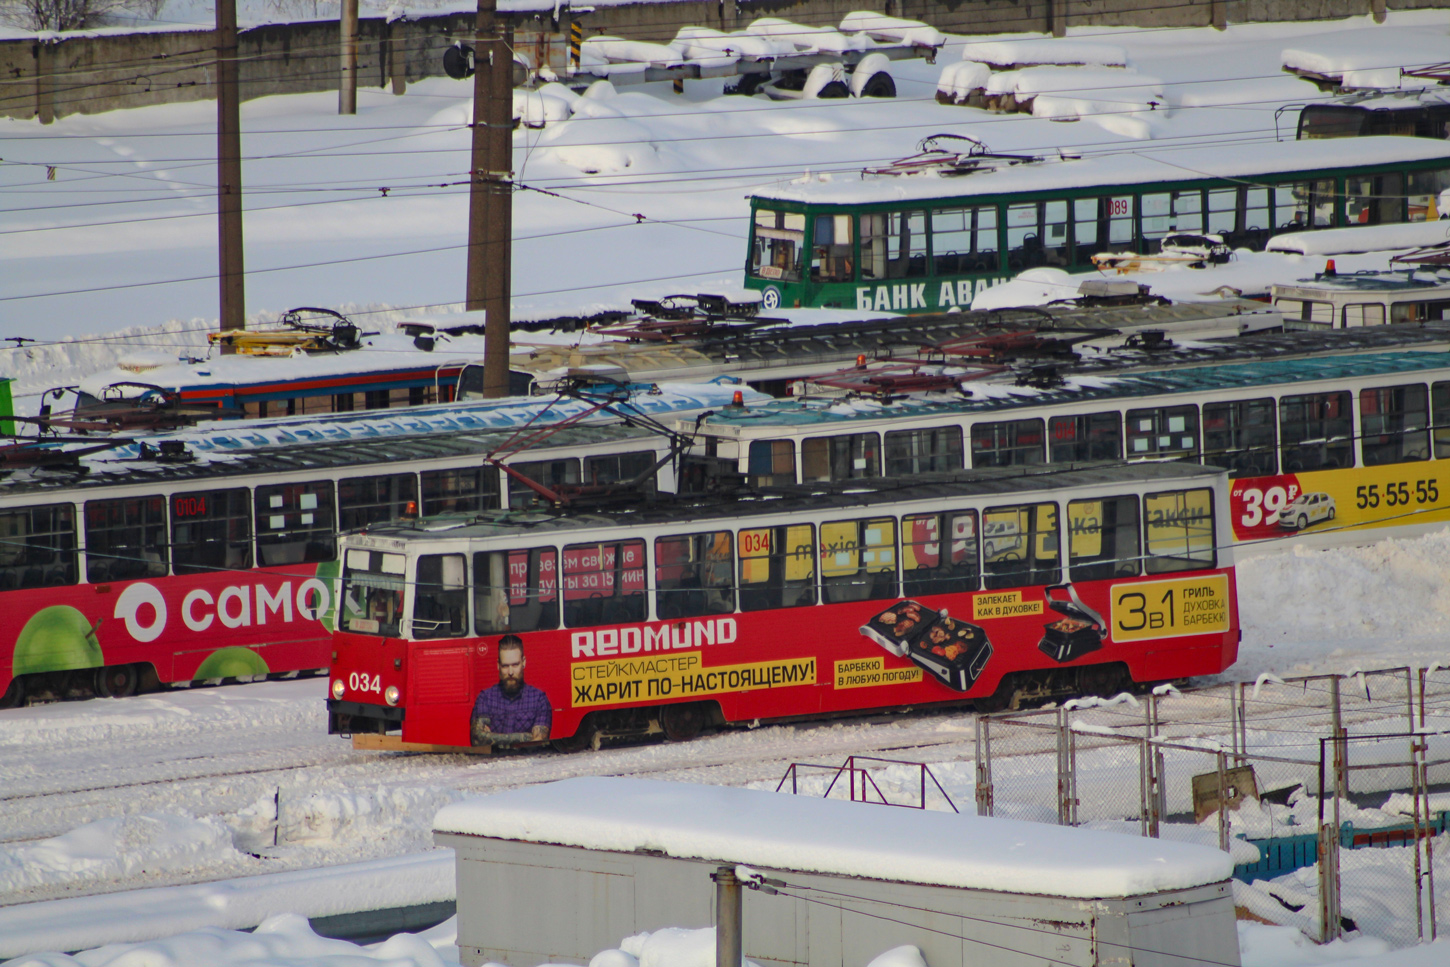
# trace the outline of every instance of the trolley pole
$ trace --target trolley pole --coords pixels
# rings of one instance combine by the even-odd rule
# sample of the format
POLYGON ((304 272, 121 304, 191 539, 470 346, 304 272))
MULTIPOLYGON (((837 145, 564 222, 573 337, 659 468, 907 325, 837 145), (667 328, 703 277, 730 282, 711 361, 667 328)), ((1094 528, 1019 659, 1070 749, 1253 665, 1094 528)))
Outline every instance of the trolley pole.
POLYGON ((466 309, 486 311, 485 326, 484 397, 507 396, 510 310, 512 171, 512 30, 501 31, 496 16, 496 0, 478 0, 475 45, 475 72, 466 309))
POLYGON ((743 950, 743 920, 741 884, 735 873, 734 867, 722 866, 710 876, 716 885, 716 967, 741 967, 743 950))
MULTIPOLYGON (((243 248, 241 159, 237 49, 236 0, 216 0, 218 175, 220 331, 245 329, 245 298, 243 248)), ((229 347, 223 346, 223 353, 231 351, 229 347)))
POLYGON ((356 110, 358 62, 357 55, 359 24, 358 0, 341 0, 340 23, 340 64, 339 115, 356 115, 356 110))

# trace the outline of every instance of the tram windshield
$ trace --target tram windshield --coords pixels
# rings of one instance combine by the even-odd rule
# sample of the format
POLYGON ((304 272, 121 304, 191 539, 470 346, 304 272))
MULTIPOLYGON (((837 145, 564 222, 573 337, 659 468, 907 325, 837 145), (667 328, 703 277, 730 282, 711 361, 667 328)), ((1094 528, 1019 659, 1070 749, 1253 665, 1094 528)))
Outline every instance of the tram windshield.
POLYGON ((405 585, 405 555, 360 549, 348 549, 344 563, 340 626, 345 630, 388 637, 400 637, 405 585))

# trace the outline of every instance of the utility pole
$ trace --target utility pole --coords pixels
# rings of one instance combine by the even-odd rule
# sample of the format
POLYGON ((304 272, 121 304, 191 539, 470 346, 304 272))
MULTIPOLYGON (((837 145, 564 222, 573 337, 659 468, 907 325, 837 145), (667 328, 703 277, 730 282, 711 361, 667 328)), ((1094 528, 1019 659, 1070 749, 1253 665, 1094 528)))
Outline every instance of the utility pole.
POLYGON ((741 882, 736 875, 734 867, 721 866, 711 876, 716 885, 716 967, 738 967, 742 964, 743 944, 743 915, 741 882))
POLYGON ((356 108, 357 88, 357 55, 359 24, 358 0, 341 0, 340 27, 341 48, 340 57, 339 115, 354 115, 358 112, 356 108))
POLYGON ((224 331, 245 329, 245 296, 243 250, 241 148, 237 51, 236 0, 216 0, 218 175, 220 316, 220 329, 224 331))
POLYGON ((496 0, 478 0, 475 45, 475 73, 466 305, 467 310, 486 310, 485 329, 484 396, 501 397, 508 393, 511 280, 512 30, 501 31, 496 16, 496 0))

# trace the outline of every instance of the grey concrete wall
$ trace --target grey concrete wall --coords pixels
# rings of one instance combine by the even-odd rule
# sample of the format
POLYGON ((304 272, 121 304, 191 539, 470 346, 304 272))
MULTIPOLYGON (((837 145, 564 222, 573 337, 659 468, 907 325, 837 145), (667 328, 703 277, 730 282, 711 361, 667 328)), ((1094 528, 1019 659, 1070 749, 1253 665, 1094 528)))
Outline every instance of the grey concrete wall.
MULTIPOLYGON (((1227 22, 1333 19, 1369 13, 1375 0, 1076 0, 768 0, 725 3, 684 0, 677 2, 600 7, 578 16, 587 36, 609 34, 665 43, 685 24, 735 30, 764 15, 815 25, 835 25, 850 10, 868 8, 930 23, 947 32, 966 34, 1052 30, 1054 25, 1207 26, 1217 18, 1227 22)), ((68 38, 46 44, 30 39, 0 40, 0 116, 49 120, 57 116, 214 98, 210 30, 68 38)), ((337 89, 339 30, 336 20, 260 26, 240 33, 242 98, 337 89)), ((402 92, 410 81, 441 74, 441 52, 458 39, 472 36, 473 15, 450 15, 387 23, 375 17, 360 21, 359 80, 362 85, 402 92)), ((546 16, 518 19, 515 44, 535 62, 561 67, 567 54, 567 22, 556 25, 546 16)), ((1390 9, 1435 8, 1446 0, 1386 0, 1390 9)))

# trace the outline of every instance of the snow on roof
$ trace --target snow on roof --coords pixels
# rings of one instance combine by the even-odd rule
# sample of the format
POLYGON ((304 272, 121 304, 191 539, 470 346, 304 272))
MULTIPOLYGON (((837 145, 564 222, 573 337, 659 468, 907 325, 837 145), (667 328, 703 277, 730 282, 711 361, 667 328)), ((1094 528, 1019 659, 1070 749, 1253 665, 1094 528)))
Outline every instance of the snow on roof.
POLYGON ((1327 256, 1408 249, 1426 247, 1450 241, 1450 220, 1442 220, 1285 233, 1276 236, 1267 243, 1266 250, 1304 255, 1327 256))
POLYGON ((998 66, 1061 65, 1087 65, 1121 67, 1128 65, 1125 48, 1115 45, 1053 39, 1029 39, 1004 41, 970 42, 962 46, 962 59, 978 61, 998 66))
POLYGON ((1422 67, 1444 62, 1450 47, 1450 37, 1442 25, 1439 29, 1420 27, 1386 27, 1307 38, 1281 52, 1283 68, 1339 78, 1345 87, 1390 88, 1405 86, 1430 87, 1435 81, 1401 76, 1401 68, 1422 67))
POLYGON ((1232 861, 1226 853, 1196 845, 988 817, 888 808, 875 805, 694 784, 591 776, 524 788, 446 806, 435 817, 434 831, 617 852, 660 851, 671 857, 741 863, 777 870, 792 870, 1013 893, 1092 898, 1135 896, 1220 882, 1232 876, 1232 861))
POLYGON ((1026 191, 1044 191, 1210 178, 1248 178, 1320 169, 1444 159, 1450 165, 1450 142, 1416 138, 1383 136, 1234 145, 1231 150, 1216 146, 1183 148, 1147 147, 1113 151, 1081 158, 1054 158, 951 178, 922 175, 863 179, 853 176, 837 179, 825 174, 754 194, 754 198, 830 204, 881 203, 1026 191))

